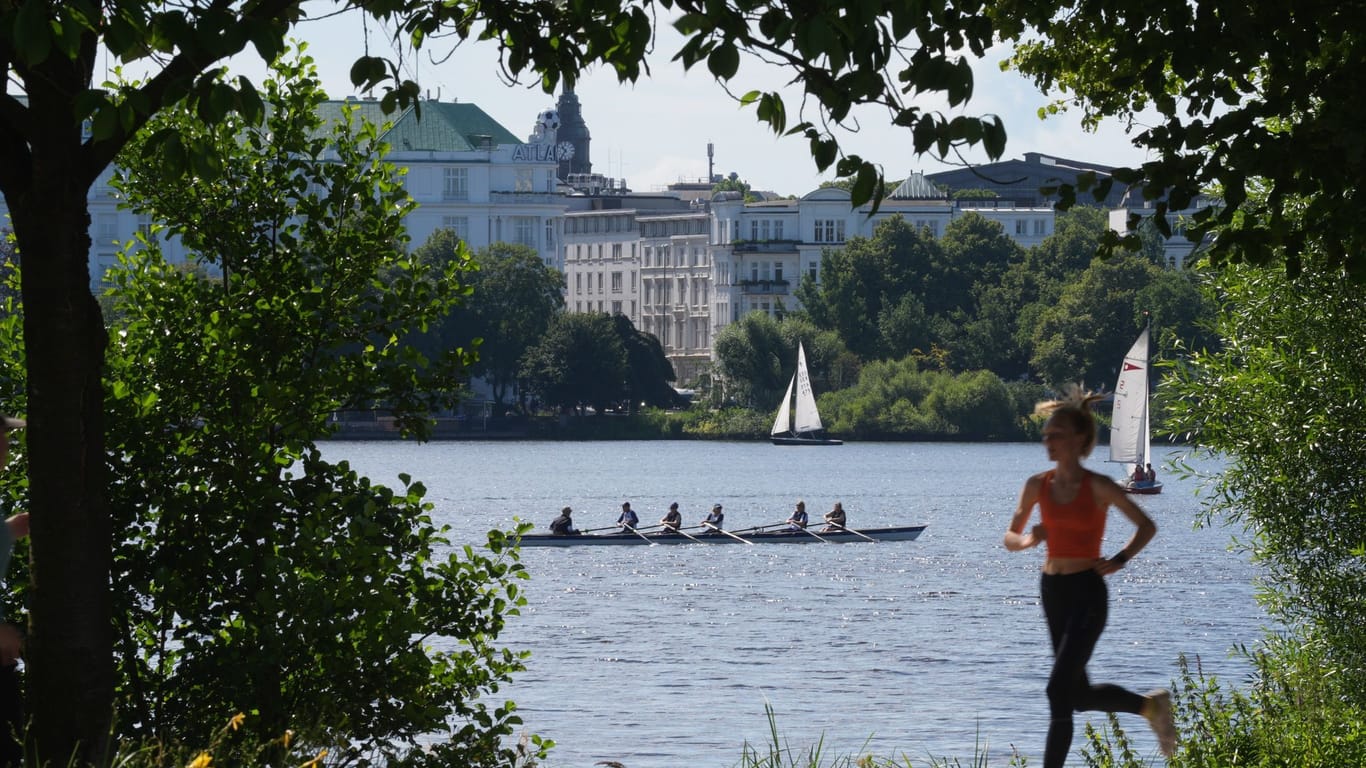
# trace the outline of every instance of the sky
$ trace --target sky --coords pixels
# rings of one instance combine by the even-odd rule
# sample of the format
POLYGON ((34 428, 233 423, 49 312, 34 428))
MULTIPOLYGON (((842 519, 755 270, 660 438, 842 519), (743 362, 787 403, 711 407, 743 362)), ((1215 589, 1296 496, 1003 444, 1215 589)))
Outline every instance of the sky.
MULTIPOLYGON (((610 70, 589 71, 575 88, 591 138, 593 172, 620 179, 637 192, 661 191, 671 182, 704 180, 708 172, 707 144, 714 145, 714 171, 725 176, 733 172, 756 189, 801 196, 835 175, 818 173, 803 137, 779 137, 757 119, 753 107, 741 107, 701 65, 689 73, 671 59, 682 38, 665 27, 657 39, 649 78, 621 85, 610 70)), ((946 114, 997 114, 1003 119, 1009 136, 1004 159, 1020 158, 1029 150, 1108 165, 1136 164, 1145 159, 1117 122, 1104 123, 1094 134, 1081 129, 1079 112, 1068 112, 1041 120, 1036 113, 1051 99, 1018 74, 1001 72, 997 63, 1009 53, 1000 47, 972 66, 976 74, 975 94, 965 107, 953 111, 937 93, 920 98, 920 107, 946 114)), ((427 50, 406 58, 405 71, 430 97, 476 104, 516 136, 528 138, 538 112, 554 107, 557 96, 544 93, 530 77, 521 84, 509 84, 499 73, 497 47, 490 43, 467 42, 455 48, 434 39, 427 50)), ((293 39, 305 42, 331 98, 359 95, 349 82, 350 64, 367 49, 367 19, 356 12, 305 21, 295 28, 293 39)), ((900 179, 915 171, 931 173, 952 168, 931 155, 917 156, 910 150, 910 130, 892 126, 884 110, 855 111, 860 130, 839 135, 844 150, 881 164, 888 179, 900 179)), ((788 77, 758 62, 745 61, 729 90, 737 95, 748 91, 782 89, 788 77)), ((229 62, 230 70, 259 82, 266 67, 252 51, 229 62)), ((370 54, 394 58, 387 34, 370 21, 368 38, 370 54)), ((304 10, 320 18, 335 7, 331 2, 306 3, 304 10)), ((799 106, 800 89, 788 89, 787 105, 790 116, 799 106)), ((984 152, 966 156, 972 162, 987 162, 984 152)))

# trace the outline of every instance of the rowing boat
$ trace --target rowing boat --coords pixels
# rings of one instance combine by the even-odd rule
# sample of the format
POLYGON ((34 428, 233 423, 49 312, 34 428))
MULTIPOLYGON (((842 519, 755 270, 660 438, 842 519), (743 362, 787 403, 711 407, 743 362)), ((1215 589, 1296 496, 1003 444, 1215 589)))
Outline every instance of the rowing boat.
POLYGON ((638 545, 724 544, 744 541, 755 543, 809 544, 814 543, 850 543, 876 541, 914 541, 926 527, 921 525, 824 532, 811 528, 809 532, 780 530, 746 530, 728 531, 729 535, 718 533, 698 533, 689 535, 657 533, 629 533, 591 534, 564 536, 549 534, 527 534, 520 537, 520 547, 562 547, 585 546, 638 545))

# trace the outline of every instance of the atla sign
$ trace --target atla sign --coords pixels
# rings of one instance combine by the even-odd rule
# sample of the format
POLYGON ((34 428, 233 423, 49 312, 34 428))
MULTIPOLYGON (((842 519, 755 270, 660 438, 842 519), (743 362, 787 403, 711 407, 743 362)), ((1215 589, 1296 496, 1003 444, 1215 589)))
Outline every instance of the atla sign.
POLYGON ((512 156, 513 162, 558 162, 571 158, 574 153, 574 146, 568 141, 556 144, 550 143, 529 143, 514 146, 512 156))

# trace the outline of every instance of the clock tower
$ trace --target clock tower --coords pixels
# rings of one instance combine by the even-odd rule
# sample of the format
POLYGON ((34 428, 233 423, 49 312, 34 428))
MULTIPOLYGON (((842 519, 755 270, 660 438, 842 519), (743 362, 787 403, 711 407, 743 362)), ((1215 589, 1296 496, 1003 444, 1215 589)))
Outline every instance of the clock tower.
POLYGON ((570 174, 592 174, 592 166, 590 156, 590 133, 583 119, 578 99, 571 86, 566 86, 557 103, 557 111, 561 120, 557 135, 558 142, 567 142, 573 146, 573 153, 561 152, 558 168, 558 174, 561 179, 567 179, 570 174))

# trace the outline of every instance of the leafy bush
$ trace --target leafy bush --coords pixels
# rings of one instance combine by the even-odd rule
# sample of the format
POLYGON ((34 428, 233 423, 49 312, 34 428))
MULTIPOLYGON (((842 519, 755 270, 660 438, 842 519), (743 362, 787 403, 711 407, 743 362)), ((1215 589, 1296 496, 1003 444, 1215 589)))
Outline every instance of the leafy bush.
POLYGON ((987 371, 953 374, 935 370, 921 370, 918 360, 909 356, 898 361, 880 361, 867 364, 861 371, 858 383, 847 389, 828 393, 820 398, 821 412, 827 426, 834 433, 868 439, 952 439, 973 440, 1025 437, 1023 421, 1017 413, 1017 399, 998 377, 987 371))
POLYGON ((158 175, 160 164, 135 152, 120 186, 131 206, 167 223, 202 260, 220 267, 221 279, 166 266, 152 237, 111 276, 123 323, 112 333, 107 357, 110 505, 116 529, 112 591, 116 600, 119 734, 134 743, 185 744, 225 712, 253 712, 244 726, 261 745, 292 731, 294 750, 331 749, 332 761, 365 764, 503 765, 517 755, 506 743, 520 722, 511 703, 486 704, 526 657, 495 645, 505 621, 524 603, 517 583, 526 576, 507 533, 491 531, 486 549, 453 548, 430 519, 422 485, 403 476, 400 490, 375 485, 343 463, 325 462, 313 442, 328 433, 332 411, 382 401, 408 431, 422 432, 431 408, 450 403, 468 359, 458 353, 430 361, 404 342, 414 331, 445 315, 460 297, 468 253, 437 267, 403 253, 402 219, 411 206, 371 127, 356 129, 347 120, 330 131, 315 118, 321 94, 302 66, 282 70, 288 85, 267 84, 271 113, 265 126, 232 120, 210 130, 182 112, 168 111, 152 131, 174 131, 221 154, 195 161, 217 170, 172 185, 158 175))

